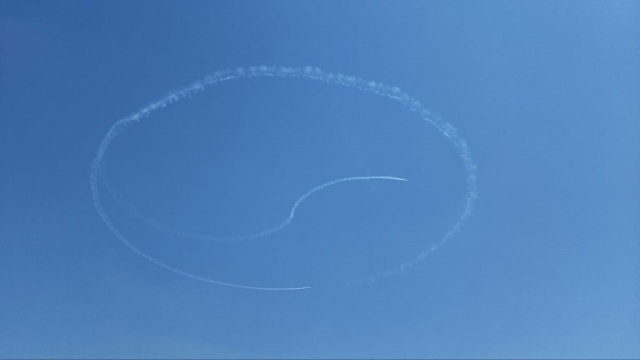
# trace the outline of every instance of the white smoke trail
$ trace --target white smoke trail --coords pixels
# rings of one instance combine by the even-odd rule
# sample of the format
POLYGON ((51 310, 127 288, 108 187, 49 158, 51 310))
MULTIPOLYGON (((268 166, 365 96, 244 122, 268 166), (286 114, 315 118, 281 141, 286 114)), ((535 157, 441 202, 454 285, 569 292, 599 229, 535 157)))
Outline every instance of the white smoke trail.
POLYGON ((221 237, 198 234, 174 228, 166 225, 145 215, 121 197, 106 179, 104 173, 104 169, 100 171, 106 189, 119 205, 126 209, 130 214, 151 226, 159 230, 173 235, 179 237, 203 241, 218 242, 237 242, 258 239, 269 235, 279 231, 291 223, 294 217, 296 208, 312 194, 326 187, 344 182, 370 180, 382 180, 409 181, 403 178, 388 176, 370 176, 346 177, 331 181, 315 187, 308 191, 296 200, 287 218, 277 225, 262 231, 240 236, 228 237, 221 237))
MULTIPOLYGON (((296 290, 307 289, 311 287, 285 287, 273 288, 238 285, 215 280, 188 273, 168 265, 143 252, 118 231, 106 213, 101 203, 98 186, 98 179, 104 154, 115 137, 125 131, 127 126, 148 117, 153 111, 167 106, 181 99, 188 98, 212 85, 234 79, 258 77, 278 77, 305 78, 335 84, 366 91, 396 100, 420 116, 448 138, 457 150, 466 169, 467 197, 463 211, 451 228, 436 244, 422 251, 414 258, 393 269, 376 274, 365 279, 357 280, 349 283, 373 282, 379 278, 403 271, 416 265, 430 254, 447 243, 466 223, 474 210, 477 193, 477 166, 471 157, 467 142, 459 136, 456 127, 432 115, 418 100, 403 92, 400 88, 341 74, 325 72, 316 67, 309 66, 302 68, 267 66, 262 65, 219 71, 207 76, 191 85, 176 91, 132 114, 116 122, 109 130, 102 140, 92 164, 90 183, 94 204, 99 214, 113 233, 128 247, 136 253, 162 267, 175 273, 199 280, 232 287, 260 290, 296 290)), ((291 215, 302 200, 321 188, 314 188, 299 199, 292 210, 291 215)))

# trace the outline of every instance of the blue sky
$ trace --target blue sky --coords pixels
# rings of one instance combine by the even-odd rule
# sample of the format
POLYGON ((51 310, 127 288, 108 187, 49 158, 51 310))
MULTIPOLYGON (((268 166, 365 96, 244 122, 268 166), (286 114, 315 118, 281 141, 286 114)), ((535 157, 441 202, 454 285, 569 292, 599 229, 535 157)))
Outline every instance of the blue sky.
POLYGON ((135 357, 283 358, 354 357, 640 358, 640 190, 640 61, 640 4, 632 1, 446 2, 174 1, 92 2, 0 1, 0 287, 0 357, 130 358, 135 357), (408 182, 373 180, 336 184, 315 193, 302 203, 290 225, 269 237, 228 244, 198 241, 159 230, 129 213, 100 185, 105 209, 120 231, 145 252, 176 268, 221 281, 262 286, 313 286, 308 291, 260 292, 214 285, 184 277, 157 266, 132 252, 111 232, 95 209, 89 185, 91 163, 110 125, 171 92, 217 70, 262 64, 317 68, 398 86, 454 126, 467 142, 478 168, 478 199, 475 211, 461 232, 416 267, 368 285, 345 287, 346 282, 396 267, 436 243, 462 213, 466 194, 465 169, 458 153, 442 134, 397 102, 359 90, 302 79, 240 79, 216 85, 190 99, 184 99, 134 125, 114 141, 104 160, 104 174, 121 198, 146 217, 173 229, 211 236, 238 236, 268 229, 285 219, 296 199, 314 186, 349 176, 385 175, 407 178, 408 182))

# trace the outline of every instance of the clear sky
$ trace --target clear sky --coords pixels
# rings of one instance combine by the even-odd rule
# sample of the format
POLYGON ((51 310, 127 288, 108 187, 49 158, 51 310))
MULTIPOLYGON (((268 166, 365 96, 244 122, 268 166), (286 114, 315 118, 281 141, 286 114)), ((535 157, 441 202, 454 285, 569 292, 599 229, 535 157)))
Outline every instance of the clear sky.
POLYGON ((639 358, 640 348, 640 2, 634 1, 432 1, 58 1, 0 1, 0 357, 126 358, 151 357, 267 358, 380 357, 639 358), (301 78, 244 78, 220 83, 153 113, 115 138, 106 152, 98 183, 103 209, 118 231, 144 253, 171 267, 217 281, 260 287, 312 287, 297 291, 256 291, 206 283, 163 268, 133 252, 111 231, 96 208, 90 186, 91 167, 101 142, 114 122, 217 70, 260 65, 311 67, 396 86, 454 127, 467 144, 477 168, 478 197, 472 214, 459 232, 413 268, 364 284, 347 285, 350 281, 370 277, 413 260, 442 239, 463 213, 468 192, 464 162, 452 141, 401 103, 367 91, 301 78), (277 232, 254 239, 222 243, 209 238, 245 236, 270 229, 286 220, 296 200, 312 188, 334 180, 361 176, 392 176, 409 180, 372 179, 342 182, 320 189, 300 203, 290 223, 277 232))

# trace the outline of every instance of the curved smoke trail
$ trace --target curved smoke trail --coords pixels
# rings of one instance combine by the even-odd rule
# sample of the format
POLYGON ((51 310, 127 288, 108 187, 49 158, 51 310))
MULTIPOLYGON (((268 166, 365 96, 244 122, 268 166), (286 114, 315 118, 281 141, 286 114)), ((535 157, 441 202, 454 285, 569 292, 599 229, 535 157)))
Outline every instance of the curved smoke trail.
MULTIPOLYGON (((472 214, 477 196, 477 166, 471 157, 469 148, 465 140, 459 136, 454 126, 432 115, 419 101, 398 88, 373 81, 368 81, 355 77, 323 71, 316 67, 299 68, 268 66, 252 66, 219 71, 207 76, 191 85, 173 92, 161 99, 150 104, 137 112, 117 121, 108 131, 102 140, 92 164, 90 182, 93 200, 97 211, 111 231, 128 247, 141 256, 166 269, 190 278, 226 286, 257 290, 296 290, 309 289, 309 286, 299 287, 258 287, 233 284, 215 280, 189 273, 166 264, 143 252, 132 243, 117 229, 104 210, 99 194, 98 181, 102 160, 111 142, 131 124, 147 117, 154 111, 205 90, 209 86, 226 81, 243 78, 262 77, 278 77, 303 78, 335 84, 366 91, 396 100, 413 112, 420 116, 448 138, 457 150, 466 169, 467 197, 463 211, 449 231, 443 235, 437 243, 419 253, 417 257, 397 267, 351 283, 370 281, 403 271, 414 266, 436 250, 446 244, 464 225, 472 214)), ((309 195, 320 188, 314 188, 302 197, 296 205, 309 195)))
POLYGON ((290 211, 289 215, 280 223, 268 229, 261 231, 241 236, 227 237, 221 237, 199 234, 170 227, 161 222, 151 218, 145 215, 122 197, 117 192, 106 179, 104 175, 104 170, 100 171, 106 189, 116 202, 125 209, 133 216, 153 227, 159 230, 179 237, 203 241, 218 242, 237 242, 256 239, 264 237, 279 231, 291 223, 294 217, 296 210, 301 203, 314 193, 326 187, 344 182, 370 180, 382 180, 409 181, 403 178, 390 176, 369 176, 347 177, 331 181, 315 187, 308 191, 297 199, 290 211))

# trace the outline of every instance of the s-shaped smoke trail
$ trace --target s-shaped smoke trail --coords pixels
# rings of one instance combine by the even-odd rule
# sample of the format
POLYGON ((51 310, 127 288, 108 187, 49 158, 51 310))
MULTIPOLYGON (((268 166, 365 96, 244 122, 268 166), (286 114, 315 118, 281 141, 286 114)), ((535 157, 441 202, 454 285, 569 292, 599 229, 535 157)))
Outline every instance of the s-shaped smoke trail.
POLYGON ((151 226, 161 231, 180 237, 204 241, 219 242, 236 242, 257 239, 277 232, 291 223, 294 217, 296 210, 301 203, 314 193, 326 187, 344 182, 370 180, 384 180, 409 181, 403 178, 390 176, 370 176, 346 177, 331 181, 315 187, 308 191, 297 199, 292 208, 287 218, 277 225, 265 230, 241 236, 229 237, 219 237, 204 235, 173 228, 162 223, 143 214, 126 200, 122 198, 104 177, 104 169, 101 173, 105 187, 112 197, 124 208, 132 215, 151 226))
POLYGON ((352 282, 374 281, 379 278, 403 271, 416 265, 430 254, 447 243, 449 239, 459 232, 472 214, 477 197, 477 166, 471 157, 469 148, 465 140, 459 136, 454 126, 436 117, 431 116, 430 112, 417 100, 401 90, 400 88, 341 74, 330 73, 310 66, 299 68, 268 66, 263 65, 219 71, 207 76, 191 85, 176 91, 130 115, 116 122, 108 131, 101 143, 92 164, 90 182, 94 204, 99 214, 113 233, 128 247, 141 256, 166 269, 184 276, 221 285, 258 290, 296 290, 307 289, 311 287, 281 287, 275 288, 247 286, 227 283, 195 275, 170 266, 141 251, 120 232, 116 228, 106 213, 101 203, 98 186, 98 179, 102 160, 109 146, 115 137, 125 131, 128 125, 146 118, 154 111, 191 96, 206 89, 206 87, 229 80, 258 77, 274 77, 305 78, 367 91, 396 100, 420 116, 448 138, 457 150, 466 169, 467 197, 463 211, 451 228, 436 244, 420 252, 415 259, 408 261, 393 269, 376 274, 368 278, 352 282))

